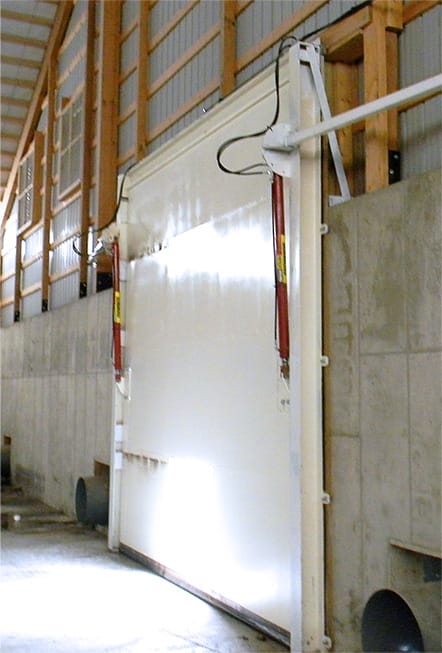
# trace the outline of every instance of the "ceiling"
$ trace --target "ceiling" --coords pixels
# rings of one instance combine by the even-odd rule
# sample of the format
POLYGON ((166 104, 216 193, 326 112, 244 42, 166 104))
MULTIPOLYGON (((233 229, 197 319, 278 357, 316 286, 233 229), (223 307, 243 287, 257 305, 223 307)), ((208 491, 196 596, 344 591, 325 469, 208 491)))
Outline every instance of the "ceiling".
POLYGON ((0 146, 1 158, 0 201, 3 196, 19 145, 33 96, 36 89, 46 50, 60 2, 56 0, 0 0, 0 40, 1 58, 0 81, 0 146))

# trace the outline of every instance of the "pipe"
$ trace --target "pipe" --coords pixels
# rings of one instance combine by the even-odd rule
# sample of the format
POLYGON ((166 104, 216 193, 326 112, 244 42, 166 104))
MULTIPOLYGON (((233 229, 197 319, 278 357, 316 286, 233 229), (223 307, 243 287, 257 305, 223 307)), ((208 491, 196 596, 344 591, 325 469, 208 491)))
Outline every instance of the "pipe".
POLYGON ((323 135, 329 132, 337 130, 381 112, 424 97, 442 89, 442 73, 362 105, 322 121, 310 127, 297 131, 288 131, 284 136, 284 143, 279 143, 274 140, 279 136, 275 129, 269 130, 264 138, 264 149, 289 151, 298 146, 304 141, 314 137, 323 135))
POLYGON ((278 345, 279 354, 281 359, 281 373, 284 378, 288 378, 289 374, 289 331, 288 308, 287 276, 285 243, 286 239, 285 232, 284 201, 283 177, 274 173, 272 180, 272 210, 274 230, 275 272, 278 345))
POLYGON ((113 342, 114 364, 114 375, 117 382, 121 381, 122 371, 121 338, 121 317, 120 294, 120 268, 119 245, 118 239, 115 239, 112 244, 112 264, 113 286, 113 342))

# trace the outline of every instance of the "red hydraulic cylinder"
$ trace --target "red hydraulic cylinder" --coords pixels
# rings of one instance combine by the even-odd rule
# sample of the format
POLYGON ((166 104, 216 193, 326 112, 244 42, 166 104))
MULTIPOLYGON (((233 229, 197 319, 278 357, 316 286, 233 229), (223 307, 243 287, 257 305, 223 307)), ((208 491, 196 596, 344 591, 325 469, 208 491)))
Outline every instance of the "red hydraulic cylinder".
POLYGON ((113 295, 113 351, 114 375, 117 382, 121 381, 122 371, 121 335, 121 315, 120 292, 120 267, 119 244, 118 240, 114 239, 112 246, 112 261, 113 295))
POLYGON ((276 293, 277 331, 278 348, 281 361, 281 373, 284 378, 289 377, 289 324, 286 255, 286 243, 284 209, 284 198, 283 179, 280 175, 274 174, 272 181, 272 206, 274 230, 275 271, 276 293))

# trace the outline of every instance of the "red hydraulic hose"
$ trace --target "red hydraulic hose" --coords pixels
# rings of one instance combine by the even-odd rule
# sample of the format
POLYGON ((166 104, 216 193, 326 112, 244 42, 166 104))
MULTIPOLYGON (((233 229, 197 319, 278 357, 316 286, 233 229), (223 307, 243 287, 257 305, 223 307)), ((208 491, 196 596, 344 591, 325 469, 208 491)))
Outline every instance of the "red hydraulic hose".
POLYGON ((113 333, 114 375, 117 382, 121 381, 122 371, 121 337, 121 317, 120 294, 120 268, 119 243, 117 239, 114 239, 112 246, 112 267, 113 289, 113 333))
POLYGON ((289 325, 288 306, 287 273, 286 264, 284 204, 283 178, 279 174, 274 174, 272 181, 272 206, 274 230, 276 300, 277 322, 278 346, 279 353, 281 360, 281 373, 285 379, 289 376, 289 325))

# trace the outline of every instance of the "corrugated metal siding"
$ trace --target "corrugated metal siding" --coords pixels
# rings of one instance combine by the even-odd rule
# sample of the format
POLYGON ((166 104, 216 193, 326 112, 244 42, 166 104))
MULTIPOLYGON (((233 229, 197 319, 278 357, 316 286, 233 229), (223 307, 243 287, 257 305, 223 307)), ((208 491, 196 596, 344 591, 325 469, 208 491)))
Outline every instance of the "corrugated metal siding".
POLYGON ((11 277, 10 277, 6 280, 2 282, 2 296, 5 300, 14 297, 15 279, 15 275, 11 277))
MULTIPOLYGON (((442 97, 439 95, 419 105, 401 113, 400 121, 402 164, 402 177, 405 179, 442 166, 442 97)), ((428 12, 407 25, 399 37, 400 59, 400 86, 404 87, 441 72, 442 56, 442 6, 438 5, 428 12)))
MULTIPOLYGON (((39 259, 34 262, 23 269, 21 278, 22 286, 22 290, 26 290, 35 284, 40 283, 42 276, 42 259, 39 259)), ((40 308, 41 310, 41 303, 40 308)))
POLYGON ((122 4, 121 13, 121 31, 124 33, 131 25, 137 17, 139 13, 139 3, 132 0, 127 0, 122 4))
POLYGON ((21 317, 24 319, 32 317, 41 313, 42 299, 41 290, 37 290, 37 291, 28 295, 22 299, 22 304, 21 317))
MULTIPOLYGON (((282 2, 255 2, 239 15, 237 23, 237 55, 240 59, 250 49, 274 29, 280 26, 283 21, 287 19, 304 5, 303 0, 289 0, 282 2)), ((289 33, 301 40, 307 35, 324 27, 354 7, 360 4, 360 0, 335 0, 322 7, 299 26, 289 33)), ((241 85, 250 79, 273 62, 277 55, 279 43, 277 43, 244 69, 237 76, 237 86, 241 85)))
POLYGON ((121 124, 119 128, 118 141, 118 156, 122 156, 129 151, 134 144, 134 140, 136 128, 135 114, 132 114, 128 119, 121 124))
MULTIPOLYGON (((175 112, 211 81, 218 78, 220 49, 219 36, 211 42, 158 90, 150 100, 148 111, 149 131, 154 129, 169 116, 175 112)), ((149 56, 149 70, 148 74, 149 84, 153 83, 200 38, 220 20, 221 2, 201 2, 188 13, 149 56)), ((153 35, 172 18, 175 13, 186 4, 181 2, 160 3, 151 10, 150 30, 153 35)), ((192 115, 196 115, 192 110, 187 116, 176 123, 150 145, 150 151, 175 135, 178 131, 192 122, 192 115)), ((201 115, 202 108, 195 113, 201 115)))
POLYGON ((62 98, 71 97, 78 87, 83 84, 85 76, 85 57, 83 56, 79 59, 75 66, 71 69, 72 64, 78 54, 86 45, 87 25, 86 19, 87 3, 85 0, 80 0, 75 6, 70 23, 71 31, 77 24, 81 22, 80 27, 70 43, 62 52, 57 65, 58 77, 66 77, 58 90, 59 108, 62 98))
POLYGON ((51 243, 54 243, 67 237, 77 230, 79 230, 81 225, 81 206, 80 199, 77 199, 63 209, 53 218, 52 223, 51 243))
POLYGON ((52 283, 50 289, 50 305, 52 309, 60 307, 78 299, 79 291, 79 272, 74 273, 69 275, 52 283))
POLYGON ((22 245, 22 262, 25 262, 29 260, 42 253, 43 245, 43 228, 40 228, 23 240, 22 245))
POLYGON ((63 272, 79 264, 79 259, 72 246, 73 238, 71 238, 52 249, 52 255, 50 267, 50 274, 55 275, 63 272))
POLYGON ((4 328, 10 326, 14 324, 14 306, 13 304, 9 304, 9 305, 2 307, 0 315, 1 315, 1 326, 4 328))

